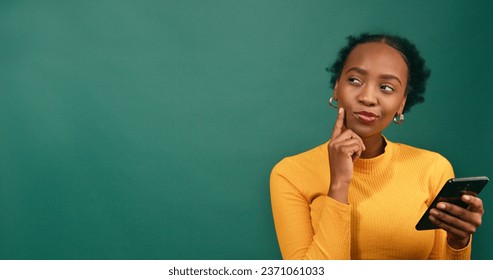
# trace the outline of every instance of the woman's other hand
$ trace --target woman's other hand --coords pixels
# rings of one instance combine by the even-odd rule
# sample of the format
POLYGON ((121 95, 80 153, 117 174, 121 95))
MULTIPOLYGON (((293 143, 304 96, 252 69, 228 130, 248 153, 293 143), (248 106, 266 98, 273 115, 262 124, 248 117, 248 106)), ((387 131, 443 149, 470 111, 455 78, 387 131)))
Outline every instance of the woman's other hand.
POLYGON ((477 229, 482 223, 482 217, 484 213, 483 203, 481 198, 470 195, 462 195, 461 199, 470 206, 466 209, 450 203, 443 202, 437 203, 437 208, 432 209, 430 212, 430 221, 447 232, 447 239, 448 243, 452 248, 459 249, 466 247, 468 244, 472 233, 475 233, 477 229))

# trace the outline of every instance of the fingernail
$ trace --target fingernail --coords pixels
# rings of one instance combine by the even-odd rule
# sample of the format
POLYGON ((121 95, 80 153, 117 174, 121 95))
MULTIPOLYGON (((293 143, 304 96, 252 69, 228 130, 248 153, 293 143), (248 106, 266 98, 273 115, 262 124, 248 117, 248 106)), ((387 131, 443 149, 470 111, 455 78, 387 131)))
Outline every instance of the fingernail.
POLYGON ((446 205, 443 203, 438 203, 437 206, 438 209, 446 209, 446 205))
POLYGON ((466 201, 468 201, 472 198, 468 195, 463 195, 463 199, 466 201))
POLYGON ((434 209, 432 209, 431 211, 430 209, 430 214, 432 215, 436 215, 434 216, 438 215, 438 211, 434 209))

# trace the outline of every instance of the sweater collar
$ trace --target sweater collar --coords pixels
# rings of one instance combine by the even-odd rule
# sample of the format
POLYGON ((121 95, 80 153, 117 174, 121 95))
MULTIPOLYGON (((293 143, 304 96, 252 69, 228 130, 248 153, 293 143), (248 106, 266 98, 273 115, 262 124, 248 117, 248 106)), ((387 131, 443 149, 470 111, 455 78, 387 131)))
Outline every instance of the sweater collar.
POLYGON ((376 157, 372 158, 365 159, 359 158, 354 163, 354 172, 356 173, 373 175, 388 171, 389 167, 396 157, 398 153, 398 147, 395 143, 388 141, 386 137, 382 136, 386 144, 384 152, 380 155, 376 157))

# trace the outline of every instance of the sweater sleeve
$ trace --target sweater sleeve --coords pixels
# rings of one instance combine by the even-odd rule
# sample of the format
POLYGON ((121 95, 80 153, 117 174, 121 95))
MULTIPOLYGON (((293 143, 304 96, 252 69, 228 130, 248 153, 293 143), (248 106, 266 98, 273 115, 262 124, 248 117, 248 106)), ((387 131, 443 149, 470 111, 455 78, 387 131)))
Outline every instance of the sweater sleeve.
POLYGON ((472 235, 468 245, 461 249, 455 249, 449 246, 447 242, 447 232, 441 229, 437 229, 439 230, 435 230, 435 242, 433 248, 429 257, 429 259, 446 260, 469 260, 471 253, 471 245, 472 235))
POLYGON ((275 166, 271 173, 270 184, 272 210, 277 237, 283 259, 350 259, 350 245, 351 237, 350 228, 351 206, 340 203, 324 195, 318 195, 314 198, 310 198, 303 193, 303 184, 308 182, 304 182, 292 172, 295 168, 294 164, 285 159, 275 166), (316 211, 310 211, 313 207, 321 209, 320 214, 315 214, 316 211))
MULTIPOLYGON (((437 229, 439 230, 435 230, 435 239, 433 247, 428 259, 455 260, 466 260, 470 259, 471 253, 471 246, 472 235, 468 244, 465 248, 459 249, 455 249, 449 246, 447 240, 447 232, 441 229, 437 229)), ((440 189, 448 179, 454 178, 454 172, 452 166, 448 160, 441 156, 439 156, 435 166, 435 179, 433 183, 435 187, 433 191, 433 197, 437 194, 440 189)))

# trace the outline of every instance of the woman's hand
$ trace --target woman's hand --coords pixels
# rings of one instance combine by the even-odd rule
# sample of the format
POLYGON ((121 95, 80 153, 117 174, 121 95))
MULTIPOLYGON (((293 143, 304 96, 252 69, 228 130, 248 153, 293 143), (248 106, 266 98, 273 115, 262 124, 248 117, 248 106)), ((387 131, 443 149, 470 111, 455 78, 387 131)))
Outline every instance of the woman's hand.
POLYGON ((430 212, 430 221, 447 232, 447 239, 448 243, 452 248, 459 249, 466 247, 469 243, 470 237, 482 223, 482 217, 484 213, 483 203, 480 198, 470 195, 462 195, 461 199, 470 206, 466 209, 450 203, 442 202, 438 203, 436 208, 432 209, 430 212))
POLYGON ((330 168, 330 187, 328 195, 342 203, 348 203, 348 198, 349 184, 353 174, 353 164, 356 159, 360 157, 365 148, 363 141, 358 135, 351 130, 345 127, 345 111, 343 108, 339 108, 338 115, 328 147, 330 168))

